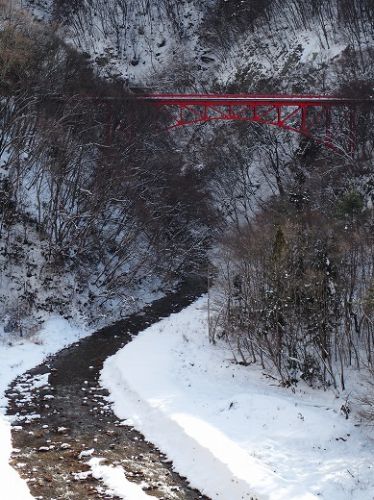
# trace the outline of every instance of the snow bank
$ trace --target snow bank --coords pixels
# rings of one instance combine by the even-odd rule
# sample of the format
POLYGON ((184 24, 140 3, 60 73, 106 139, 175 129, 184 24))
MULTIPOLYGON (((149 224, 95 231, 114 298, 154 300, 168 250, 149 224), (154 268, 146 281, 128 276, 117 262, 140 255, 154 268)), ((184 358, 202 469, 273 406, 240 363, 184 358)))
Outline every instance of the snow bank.
POLYGON ((248 499, 254 496, 276 500, 307 500, 315 498, 324 498, 329 500, 368 499, 374 490, 373 460, 374 444, 351 420, 346 420, 339 410, 345 401, 332 393, 325 393, 304 387, 295 392, 272 385, 258 369, 237 366, 230 362, 230 353, 222 346, 214 347, 208 343, 206 316, 206 299, 201 299, 197 303, 149 328, 105 363, 101 378, 102 383, 110 392, 116 414, 138 429, 172 459, 176 470, 187 477, 192 485, 211 497, 226 500, 248 499))
POLYGON ((2 415, 0 415, 0 477, 1 493, 4 499, 24 500, 28 500, 33 498, 30 493, 26 483, 19 477, 17 473, 8 463, 11 452, 12 453, 10 424, 3 419, 2 415))
POLYGON ((108 488, 107 494, 114 495, 124 500, 145 500, 155 498, 146 494, 139 485, 136 484, 127 480, 124 470, 121 466, 114 467, 100 464, 103 459, 99 458, 93 458, 87 463, 90 465, 93 477, 102 481, 108 488))
POLYGON ((11 344, 4 341, 5 335, 0 335, 0 472, 1 498, 5 500, 28 500, 32 498, 26 483, 21 479, 13 468, 9 464, 9 458, 12 451, 10 423, 5 415, 7 402, 4 393, 10 383, 19 375, 39 364, 48 356, 55 353, 70 344, 89 334, 87 330, 76 328, 60 317, 53 317, 46 322, 40 332, 31 339, 15 342, 11 344))

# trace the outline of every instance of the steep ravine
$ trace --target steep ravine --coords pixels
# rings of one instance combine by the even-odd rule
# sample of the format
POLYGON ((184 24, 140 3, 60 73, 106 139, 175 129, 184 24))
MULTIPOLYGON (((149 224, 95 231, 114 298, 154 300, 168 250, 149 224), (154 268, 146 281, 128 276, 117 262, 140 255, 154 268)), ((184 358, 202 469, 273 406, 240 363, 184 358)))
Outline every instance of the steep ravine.
POLYGON ((88 471, 87 457, 79 457, 82 451, 94 448, 93 456, 105 458, 107 464, 120 465, 124 468, 127 478, 143 485, 148 493, 156 498, 168 500, 179 499, 194 500, 207 498, 189 487, 187 481, 174 472, 171 464, 164 455, 132 428, 121 424, 112 411, 105 399, 106 394, 98 382, 100 371, 106 358, 130 341, 132 336, 163 317, 179 311, 188 305, 204 291, 205 284, 193 282, 182 286, 177 292, 155 302, 139 313, 106 328, 62 351, 39 366, 17 378, 8 390, 9 415, 13 416, 13 442, 15 449, 11 463, 28 482, 32 494, 38 499, 81 499, 92 498, 99 499, 114 498, 106 493, 106 488, 89 474, 78 477, 77 473, 88 471))

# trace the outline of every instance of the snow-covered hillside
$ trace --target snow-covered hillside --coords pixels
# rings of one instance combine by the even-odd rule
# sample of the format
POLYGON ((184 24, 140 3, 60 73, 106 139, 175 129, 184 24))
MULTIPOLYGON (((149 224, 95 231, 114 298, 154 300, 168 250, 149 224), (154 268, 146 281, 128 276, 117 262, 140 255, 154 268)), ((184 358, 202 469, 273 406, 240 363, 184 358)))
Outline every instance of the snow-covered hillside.
POLYGON ((155 2, 128 0, 66 2, 59 0, 41 0, 30 2, 23 0, 37 16, 60 21, 62 32, 69 42, 92 57, 102 75, 125 79, 130 86, 160 90, 196 90, 233 89, 241 91, 279 91, 312 93, 335 91, 348 79, 373 75, 369 63, 373 46, 373 35, 369 6, 354 4, 349 8, 339 1, 317 2, 314 7, 302 2, 285 2, 278 0, 263 2, 250 2, 211 0, 206 2, 163 0, 155 2))
MULTIPOLYGON (((165 169, 166 159, 160 160, 155 135, 147 137, 147 131, 153 121, 146 109, 142 117, 126 103, 113 107, 88 101, 84 97, 62 103, 45 100, 46 95, 59 92, 76 94, 95 93, 114 94, 119 91, 115 83, 106 81, 95 74, 85 56, 70 47, 49 27, 41 21, 36 22, 25 10, 19 10, 13 2, 0 3, 0 42, 5 59, 3 63, 0 127, 0 322, 8 333, 14 332, 25 335, 36 330, 51 313, 59 314, 80 324, 93 321, 97 325, 107 324, 137 308, 161 294, 163 285, 172 286, 179 279, 174 273, 191 264, 186 261, 189 254, 203 251, 206 228, 193 222, 204 213, 192 213, 191 196, 199 179, 192 183, 187 171, 181 171, 182 156, 166 147, 164 155, 172 154, 174 167, 165 169), (178 214, 180 210, 191 213, 184 219, 191 229, 180 231, 178 214), (177 249, 178 241, 184 241, 182 253, 177 249)), ((43 12, 43 4, 34 4, 32 12, 36 16, 43 12)), ((200 205, 206 203, 202 191, 200 205)))

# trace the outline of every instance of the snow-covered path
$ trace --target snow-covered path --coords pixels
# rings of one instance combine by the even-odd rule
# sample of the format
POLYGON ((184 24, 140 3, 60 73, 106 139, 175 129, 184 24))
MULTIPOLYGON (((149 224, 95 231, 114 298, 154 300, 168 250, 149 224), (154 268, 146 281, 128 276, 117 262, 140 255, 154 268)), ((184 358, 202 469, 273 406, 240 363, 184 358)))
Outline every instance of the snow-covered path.
POLYGON ((205 298, 183 311, 150 327, 105 363, 101 381, 110 392, 116 414, 121 418, 125 418, 163 451, 173 462, 175 469, 189 479, 192 485, 212 498, 227 500, 249 499, 253 495, 260 499, 283 500, 308 500, 320 498, 328 500, 372 500, 374 496, 374 482, 373 465, 374 441, 364 430, 356 426, 353 417, 346 420, 340 409, 345 400, 334 393, 298 387, 294 393, 265 378, 259 369, 234 365, 230 360, 231 354, 224 345, 214 347, 208 343, 205 298))

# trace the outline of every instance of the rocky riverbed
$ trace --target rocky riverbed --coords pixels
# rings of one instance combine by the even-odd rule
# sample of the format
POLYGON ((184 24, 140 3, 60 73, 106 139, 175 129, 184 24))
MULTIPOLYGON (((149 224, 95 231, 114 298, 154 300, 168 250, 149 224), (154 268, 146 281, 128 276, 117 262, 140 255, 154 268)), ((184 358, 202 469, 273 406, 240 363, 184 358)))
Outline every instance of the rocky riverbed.
POLYGON ((173 471, 172 465, 163 454, 131 427, 118 420, 106 399, 107 393, 100 386, 98 381, 104 360, 131 340, 132 336, 158 320, 185 307, 204 291, 204 285, 183 285, 177 292, 155 302, 140 312, 120 322, 105 328, 62 351, 15 380, 8 391, 9 413, 13 420, 12 435, 15 450, 12 457, 12 464, 28 482, 32 494, 39 499, 99 499, 118 498, 99 480, 94 478, 88 462, 91 457, 101 457, 104 464, 122 466, 127 479, 139 483, 147 494, 163 500, 195 500, 208 498, 190 488, 186 480, 173 471))

